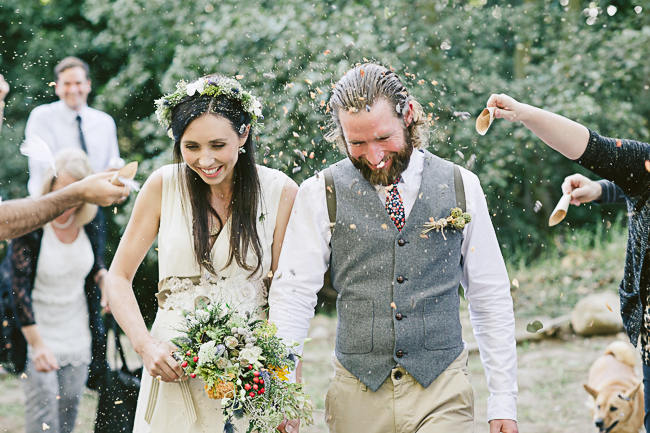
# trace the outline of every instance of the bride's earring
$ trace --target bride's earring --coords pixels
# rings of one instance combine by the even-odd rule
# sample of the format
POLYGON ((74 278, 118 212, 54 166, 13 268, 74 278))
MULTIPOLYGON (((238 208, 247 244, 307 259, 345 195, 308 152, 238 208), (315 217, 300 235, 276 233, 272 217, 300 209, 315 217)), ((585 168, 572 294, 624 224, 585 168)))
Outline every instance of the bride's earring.
POLYGON ((242 145, 240 148, 239 146, 238 153, 241 154, 247 153, 246 152, 246 151, 244 147, 242 145))

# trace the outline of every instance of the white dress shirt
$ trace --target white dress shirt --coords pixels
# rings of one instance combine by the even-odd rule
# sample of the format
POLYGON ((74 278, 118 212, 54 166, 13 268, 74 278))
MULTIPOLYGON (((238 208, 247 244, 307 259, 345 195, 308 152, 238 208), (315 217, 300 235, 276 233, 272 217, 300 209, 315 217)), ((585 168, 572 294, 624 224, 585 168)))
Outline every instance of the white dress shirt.
MULTIPOLYGON (((25 134, 26 141, 35 135, 47 143, 55 156, 60 151, 65 148, 74 147, 81 148, 78 126, 76 119, 78 114, 81 118, 81 124, 90 163, 94 172, 105 171, 109 166, 109 162, 114 158, 119 158, 119 151, 115 123, 112 117, 106 113, 86 106, 82 107, 78 112, 69 108, 62 100, 52 103, 38 106, 31 112, 26 125, 25 134)), ((28 158, 30 177, 28 183, 28 190, 31 196, 35 197, 41 195, 43 184, 43 176, 49 164, 28 158)))
MULTIPOLYGON (((461 168, 465 191, 467 212, 472 216, 472 221, 464 228, 462 245, 463 269, 461 280, 469 306, 470 317, 485 371, 490 395, 488 399, 488 419, 516 419, 517 369, 513 306, 510 291, 510 283, 478 177, 469 171, 461 168)), ((317 294, 323 284, 323 277, 329 266, 331 237, 325 190, 324 176, 316 175, 306 180, 299 188, 285 236, 277 270, 269 292, 270 320, 278 326, 278 335, 289 342, 304 343, 317 301, 317 294)), ((398 188, 403 201, 407 218, 418 196, 424 165, 424 157, 422 151, 414 151, 408 167, 403 173, 398 188)), ((376 186, 379 201, 385 202, 386 187, 376 186)))

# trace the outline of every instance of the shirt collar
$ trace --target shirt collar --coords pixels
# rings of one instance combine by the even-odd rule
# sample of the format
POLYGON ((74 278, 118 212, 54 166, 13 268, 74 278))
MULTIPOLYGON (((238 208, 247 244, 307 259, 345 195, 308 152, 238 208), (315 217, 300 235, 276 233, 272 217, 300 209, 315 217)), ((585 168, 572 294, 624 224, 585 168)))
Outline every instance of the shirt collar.
POLYGON ((66 118, 72 121, 76 120, 77 115, 81 116, 82 120, 85 116, 84 113, 87 111, 88 107, 85 103, 78 111, 73 110, 66 105, 64 101, 60 100, 55 103, 59 106, 58 107, 63 114, 66 118))
POLYGON ((418 175, 422 170, 424 158, 424 154, 422 150, 417 148, 414 148, 410 158, 409 164, 407 168, 401 173, 402 179, 402 183, 409 184, 413 184, 418 181, 419 177, 418 175))

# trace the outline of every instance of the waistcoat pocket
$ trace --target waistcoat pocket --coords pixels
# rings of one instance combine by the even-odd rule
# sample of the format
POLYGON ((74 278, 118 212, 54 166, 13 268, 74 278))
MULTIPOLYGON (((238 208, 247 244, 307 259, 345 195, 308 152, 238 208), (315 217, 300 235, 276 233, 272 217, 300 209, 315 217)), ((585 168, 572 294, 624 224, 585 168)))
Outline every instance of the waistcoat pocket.
POLYGON ((371 353, 373 346, 374 304, 374 300, 350 300, 346 301, 340 301, 337 306, 338 316, 339 320, 338 325, 336 345, 338 352, 345 354, 358 354, 371 353))
POLYGON ((424 298, 423 307, 424 335, 424 347, 428 350, 441 350, 456 347, 462 343, 462 332, 459 317, 459 304, 457 294, 452 292, 439 296, 424 298))

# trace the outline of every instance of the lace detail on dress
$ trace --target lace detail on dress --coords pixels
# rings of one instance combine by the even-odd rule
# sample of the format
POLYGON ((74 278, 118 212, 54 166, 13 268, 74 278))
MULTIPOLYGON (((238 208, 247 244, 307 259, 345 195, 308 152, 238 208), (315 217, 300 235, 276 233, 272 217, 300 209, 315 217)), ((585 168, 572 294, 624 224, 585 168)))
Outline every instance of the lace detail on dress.
POLYGON ((218 302, 227 304, 241 313, 253 312, 266 304, 267 299, 265 283, 259 279, 249 280, 245 274, 228 277, 219 277, 206 272, 199 278, 185 278, 171 277, 162 281, 157 295, 159 302, 160 308, 167 310, 192 311, 202 301, 209 303, 218 302))

